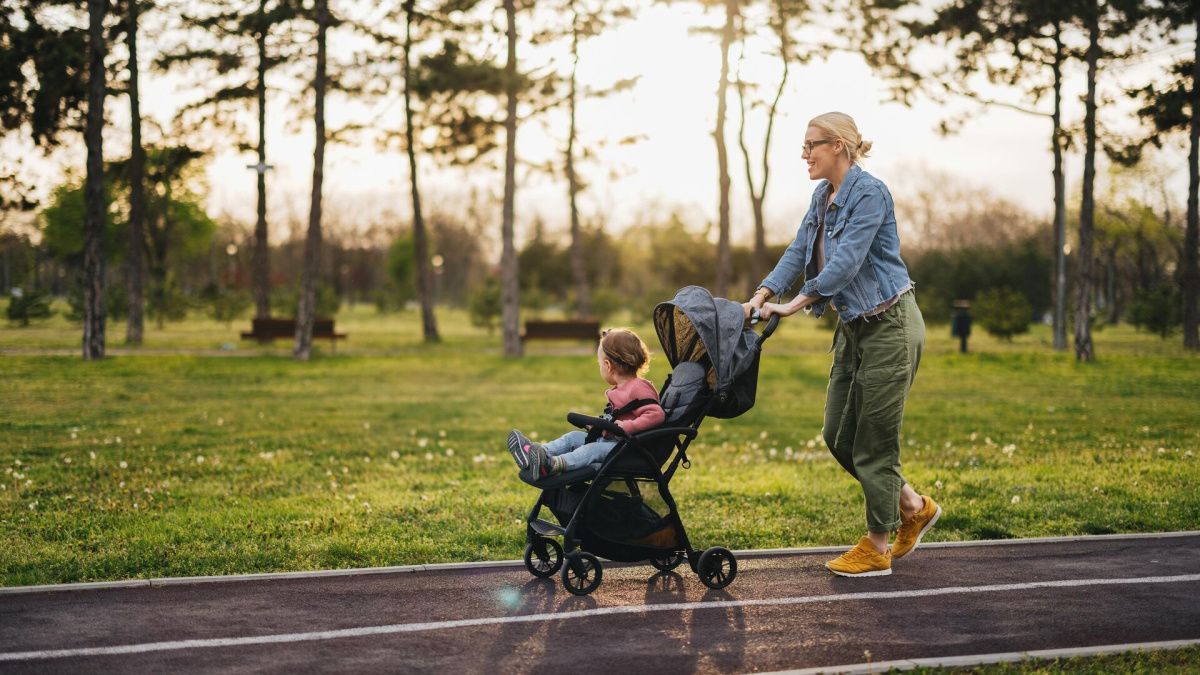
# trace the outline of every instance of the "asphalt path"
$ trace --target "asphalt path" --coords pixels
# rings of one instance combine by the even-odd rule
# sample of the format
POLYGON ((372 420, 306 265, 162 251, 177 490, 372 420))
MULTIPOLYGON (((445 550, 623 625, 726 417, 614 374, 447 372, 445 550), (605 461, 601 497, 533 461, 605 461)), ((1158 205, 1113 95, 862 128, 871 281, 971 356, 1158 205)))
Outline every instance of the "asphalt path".
POLYGON ((521 567, 502 565, 371 574, 178 583, 135 587, 0 593, 0 672, 531 672, 596 671, 674 673, 771 671, 927 658, 1200 639, 1200 532, 1138 538, 1092 537, 1073 541, 955 546, 924 545, 895 564, 894 575, 855 580, 833 576, 822 567, 831 553, 804 551, 740 557, 738 579, 724 591, 709 591, 684 565, 675 573, 659 573, 649 566, 605 565, 602 586, 589 597, 572 596, 554 579, 534 579, 521 567))

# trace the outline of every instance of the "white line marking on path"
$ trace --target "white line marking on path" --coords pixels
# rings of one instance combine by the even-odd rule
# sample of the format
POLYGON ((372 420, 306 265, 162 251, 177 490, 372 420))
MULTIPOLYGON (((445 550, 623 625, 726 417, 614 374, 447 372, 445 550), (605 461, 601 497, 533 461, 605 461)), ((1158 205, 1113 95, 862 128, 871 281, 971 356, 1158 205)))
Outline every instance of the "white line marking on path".
POLYGON ((1098 579, 1076 579, 977 586, 961 586, 901 591, 847 593, 777 598, 616 606, 562 612, 373 626, 310 632, 227 638, 196 639, 101 647, 0 653, 0 662, 22 661, 87 656, 114 655, 205 648, 286 643, 429 631, 503 624, 549 621, 597 616, 742 607, 781 606, 819 603, 924 597, 959 594, 1017 591, 1046 588, 1068 588, 1094 586, 1200 582, 1200 574, 1098 579))
POLYGON ((893 670, 909 670, 917 668, 957 668, 1000 663, 1011 663, 1037 659, 1050 659, 1099 656, 1131 652, 1175 650, 1200 645, 1200 639, 1120 644, 1084 647, 1049 649, 1024 652, 1009 652, 955 656, 919 658, 880 662, 827 666, 769 673, 763 675, 816 675, 824 673, 838 673, 844 675, 864 675, 889 672, 893 670))

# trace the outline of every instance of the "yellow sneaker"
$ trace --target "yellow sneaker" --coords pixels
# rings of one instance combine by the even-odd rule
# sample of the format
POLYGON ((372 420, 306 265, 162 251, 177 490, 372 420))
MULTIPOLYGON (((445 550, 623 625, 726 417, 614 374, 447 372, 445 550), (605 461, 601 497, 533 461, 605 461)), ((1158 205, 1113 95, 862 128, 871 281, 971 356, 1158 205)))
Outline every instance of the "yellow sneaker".
POLYGON ((897 560, 916 548, 923 536, 937 521, 942 513, 942 508, 927 495, 923 495, 924 505, 922 509, 910 519, 902 522, 901 527, 897 530, 895 538, 891 548, 892 557, 897 560))
POLYGON ((859 577, 888 575, 892 574, 891 563, 892 556, 890 551, 880 554, 868 537, 864 536, 857 545, 837 558, 826 563, 826 567, 836 575, 851 577, 859 577))

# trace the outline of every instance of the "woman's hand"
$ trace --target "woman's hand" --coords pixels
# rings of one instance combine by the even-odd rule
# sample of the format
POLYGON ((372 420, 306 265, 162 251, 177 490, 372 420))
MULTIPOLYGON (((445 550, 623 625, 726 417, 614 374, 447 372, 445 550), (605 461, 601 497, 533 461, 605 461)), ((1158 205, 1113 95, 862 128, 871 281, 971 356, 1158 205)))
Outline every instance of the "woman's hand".
POLYGON ((783 317, 787 317, 808 306, 815 302, 817 298, 811 296, 799 295, 790 302, 786 304, 772 303, 768 302, 763 304, 760 310, 760 318, 765 321, 776 315, 783 317))

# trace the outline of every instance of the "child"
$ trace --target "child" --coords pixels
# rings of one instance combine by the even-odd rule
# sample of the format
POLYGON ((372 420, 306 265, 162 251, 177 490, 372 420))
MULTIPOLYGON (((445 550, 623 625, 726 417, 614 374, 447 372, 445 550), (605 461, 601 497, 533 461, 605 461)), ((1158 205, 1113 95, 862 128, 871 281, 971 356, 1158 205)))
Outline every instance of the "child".
MULTIPOLYGON (((610 410, 614 413, 614 422, 627 434, 631 435, 662 424, 666 416, 658 400, 657 390, 653 384, 639 376, 647 367, 649 355, 646 345, 636 333, 627 329, 611 329, 603 332, 597 354, 600 375, 611 386, 606 392, 610 410)), ((508 446, 524 478, 531 483, 543 477, 577 469, 589 464, 602 461, 617 443, 617 439, 606 435, 588 444, 585 431, 572 431, 544 445, 532 442, 515 428, 508 436, 508 446)))

